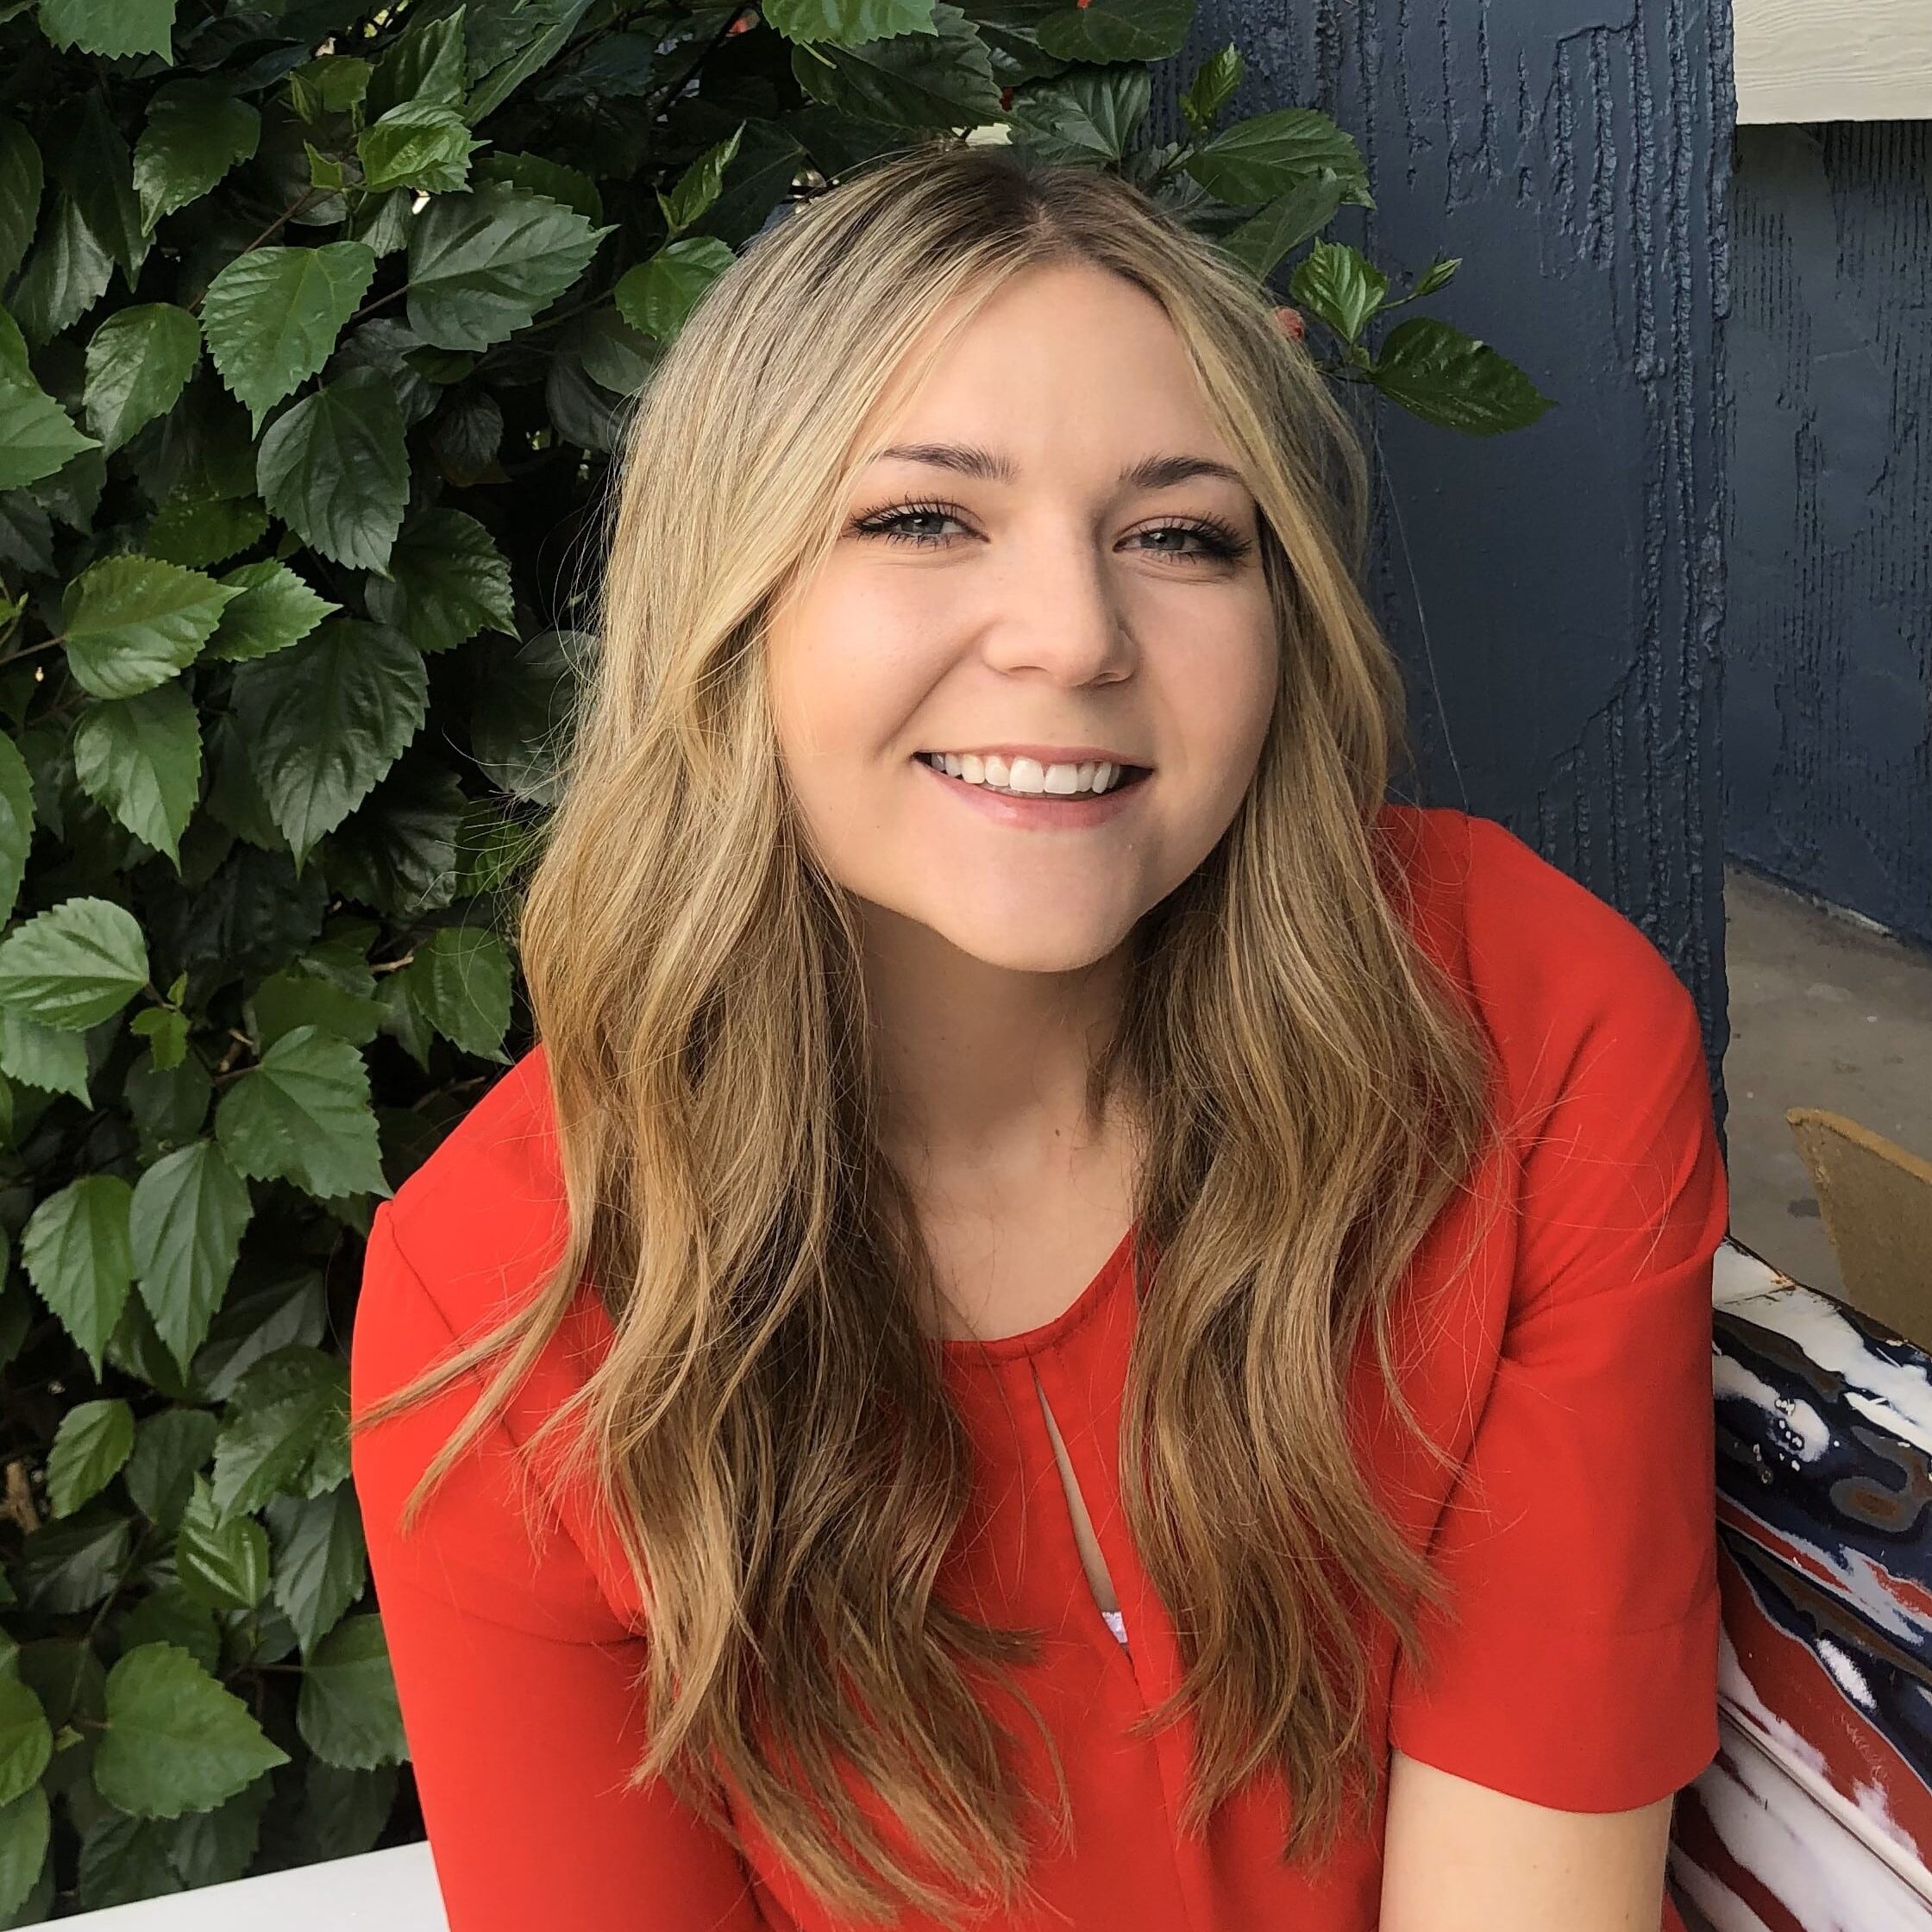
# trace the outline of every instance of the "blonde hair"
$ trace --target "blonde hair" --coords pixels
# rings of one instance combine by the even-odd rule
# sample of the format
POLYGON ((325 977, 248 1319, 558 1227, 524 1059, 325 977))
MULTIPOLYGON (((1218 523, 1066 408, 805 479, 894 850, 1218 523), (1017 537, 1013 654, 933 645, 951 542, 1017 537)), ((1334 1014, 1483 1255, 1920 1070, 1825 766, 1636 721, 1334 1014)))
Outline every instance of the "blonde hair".
POLYGON ((555 1273, 514 1317, 358 1419, 364 1428, 506 1348, 511 1357, 411 1492, 404 1521, 511 1393, 587 1277, 613 1320, 613 1346, 539 1436, 580 1419, 570 1451, 618 1527, 650 1617, 643 1779, 659 1774, 737 1846, 719 1774, 831 1914, 882 1921, 900 1905, 950 1919, 949 1900, 881 1839, 834 1771, 849 1760, 948 1881, 1015 1910, 1029 1864, 1015 1783, 962 1665, 1012 1676, 1041 1633, 982 1626, 934 1595, 935 1575, 970 1498, 973 1453, 920 1314, 938 1295, 906 1187, 877 1149, 878 1098, 853 915, 808 850, 782 780, 760 655, 768 616, 836 540, 870 410, 922 330, 950 304, 959 327, 1010 278, 1043 263, 1086 262, 1126 278, 1167 311, 1258 502, 1279 631, 1279 687, 1257 775, 1227 832, 1200 869, 1136 927, 1126 1010, 1089 1084, 1147 1095, 1121 1492, 1128 1529, 1178 1633, 1186 1675, 1142 1733, 1191 1708, 1198 1741, 1184 1826, 1191 1831, 1258 1766, 1276 1764, 1295 1801, 1283 1857, 1316 1856, 1375 1781, 1364 1617, 1383 1615, 1411 1649, 1431 1573, 1380 1509, 1349 1446, 1347 1365, 1367 1337, 1402 1418, 1387 1319, 1403 1264, 1478 1159, 1490 1113, 1484 1036, 1412 939, 1371 832, 1403 736, 1403 683, 1356 583, 1368 536, 1364 458, 1326 379, 1277 325, 1267 291, 1148 197, 1115 176, 948 141, 900 153, 847 179, 762 233, 706 293, 658 367, 629 425, 585 696, 518 935, 557 1121, 570 1233, 555 1273))

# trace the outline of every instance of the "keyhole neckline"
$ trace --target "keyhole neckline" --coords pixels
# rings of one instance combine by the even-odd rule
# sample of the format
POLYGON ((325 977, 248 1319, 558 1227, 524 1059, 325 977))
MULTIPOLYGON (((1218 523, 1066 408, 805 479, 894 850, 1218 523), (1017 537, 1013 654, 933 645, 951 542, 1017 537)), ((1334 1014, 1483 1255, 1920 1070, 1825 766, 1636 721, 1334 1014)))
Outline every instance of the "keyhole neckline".
POLYGON ((1048 1321, 1007 1336, 986 1339, 947 1336, 940 1339, 947 1360, 958 1364, 1000 1363, 1039 1354, 1056 1346, 1099 1310, 1122 1282, 1131 1277, 1134 1239, 1139 1225, 1138 1219, 1131 1224, 1101 1270, 1069 1306, 1048 1321))

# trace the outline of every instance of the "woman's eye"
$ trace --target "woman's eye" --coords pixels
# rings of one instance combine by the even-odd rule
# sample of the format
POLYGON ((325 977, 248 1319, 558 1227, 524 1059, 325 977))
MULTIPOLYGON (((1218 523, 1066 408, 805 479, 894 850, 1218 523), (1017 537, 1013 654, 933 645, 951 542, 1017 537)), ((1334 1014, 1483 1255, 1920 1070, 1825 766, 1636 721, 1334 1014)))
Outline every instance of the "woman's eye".
MULTIPOLYGON (((1176 522, 1135 532, 1136 539, 1162 539, 1155 552, 1182 561, 1228 561, 1243 555, 1251 545, 1239 534, 1216 519, 1203 523, 1176 522), (1192 540, 1201 548, 1190 551, 1169 540, 1192 540)), ((861 534, 882 536, 890 542, 929 546, 945 543, 946 537, 936 530, 907 526, 957 522, 951 510, 938 505, 909 505, 868 516, 854 526, 861 534)))
POLYGON ((955 520, 948 511, 928 506, 907 506, 898 510, 879 513, 863 520, 856 526, 863 534, 884 536, 888 541, 929 545, 944 540, 935 534, 908 530, 906 524, 922 521, 944 523, 955 520))
POLYGON ((1188 524, 1165 525, 1136 533, 1142 537, 1193 539, 1203 547, 1194 553, 1174 549, 1167 553, 1179 557, 1192 555, 1222 561, 1239 555, 1247 546, 1233 532, 1206 526, 1188 524))

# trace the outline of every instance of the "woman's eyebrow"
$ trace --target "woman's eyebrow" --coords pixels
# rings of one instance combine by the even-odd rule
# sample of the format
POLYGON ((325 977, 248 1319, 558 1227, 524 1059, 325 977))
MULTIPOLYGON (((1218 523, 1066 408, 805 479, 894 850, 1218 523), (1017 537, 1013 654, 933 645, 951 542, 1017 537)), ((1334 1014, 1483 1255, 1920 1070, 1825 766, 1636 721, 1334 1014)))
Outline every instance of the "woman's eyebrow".
MULTIPOLYGON (((869 463, 895 460, 940 467, 988 480, 1007 483, 1017 480, 1017 468, 1011 460, 978 446, 941 442, 896 444, 874 454, 869 463)), ((1120 472, 1120 484, 1137 489, 1151 490, 1171 486, 1199 476, 1220 478, 1245 486, 1245 478, 1233 466, 1197 455, 1166 455, 1144 457, 1120 472)))

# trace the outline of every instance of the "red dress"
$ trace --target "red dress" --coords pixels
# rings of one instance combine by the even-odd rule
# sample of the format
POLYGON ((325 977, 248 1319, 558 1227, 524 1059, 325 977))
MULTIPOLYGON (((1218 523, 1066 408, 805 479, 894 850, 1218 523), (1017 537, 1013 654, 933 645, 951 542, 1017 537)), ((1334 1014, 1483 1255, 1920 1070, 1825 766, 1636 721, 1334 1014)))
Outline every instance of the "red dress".
MULTIPOLYGON (((1383 823, 1418 894, 1413 931, 1477 1005, 1505 1069, 1512 1134, 1480 1179, 1510 1197, 1469 1270, 1454 1272, 1476 1203, 1457 1196, 1410 1264, 1396 1333, 1411 1401, 1463 1469, 1446 1474, 1388 1424, 1365 1371, 1352 1389, 1372 1477, 1453 1589, 1458 1621, 1431 1624, 1433 1672, 1418 1680, 1383 1639, 1374 1650, 1377 1733, 1412 1758, 1546 1806, 1598 1812, 1645 1805, 1690 1781, 1715 1753, 1716 1628, 1709 1283, 1728 1207, 1694 1002, 1640 930, 1492 820, 1390 804, 1383 823)), ((574 1385, 611 1332, 599 1304, 585 1292, 505 1414, 432 1497, 412 1537, 397 1534, 400 1501, 481 1385, 475 1376, 354 1440, 354 1471, 417 1784, 452 1932, 837 1932, 741 1810, 750 1866, 656 1785, 627 1794, 622 1781, 642 1748, 632 1686, 645 1640, 638 1598, 609 1534, 567 1490, 547 1490, 541 1544, 525 1534, 511 1448, 574 1385)), ((1175 1634, 1124 1534, 1113 1458, 1136 1301, 1126 1239, 1058 1318, 995 1343, 945 1342, 945 1373, 985 1471, 944 1595, 1049 1634, 1025 1684, 1058 1741, 1075 1808, 1076 1844, 1037 1854, 1030 1874, 1046 1905, 1002 1932, 1101 1925, 1113 1932, 1372 1932, 1379 1909, 1380 1816, 1314 1871, 1280 1863, 1286 1798, 1273 1776, 1258 1778, 1217 1812, 1204 1839, 1176 1830, 1189 1745, 1182 1724, 1136 1742, 1126 1725, 1179 1682, 1175 1634), (1057 1421, 1124 1613, 1131 1651, 1102 1622, 1084 1574, 1032 1376, 1057 1421)), ((525 1295, 561 1246, 564 1213, 541 1046, 506 1073, 375 1216, 352 1343, 352 1407, 357 1413, 525 1295)), ((1017 1704, 1000 1714, 1037 1791, 1053 1789, 1040 1737, 1017 1704)))

